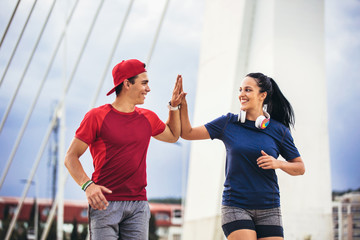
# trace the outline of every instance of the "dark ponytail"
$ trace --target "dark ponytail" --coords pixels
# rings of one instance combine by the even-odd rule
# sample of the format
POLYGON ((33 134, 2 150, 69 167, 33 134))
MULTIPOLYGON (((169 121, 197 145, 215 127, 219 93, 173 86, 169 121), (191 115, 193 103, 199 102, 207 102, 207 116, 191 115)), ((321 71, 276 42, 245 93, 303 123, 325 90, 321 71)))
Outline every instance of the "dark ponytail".
POLYGON ((250 73, 245 76, 254 78, 257 82, 257 83, 260 88, 260 92, 267 92, 267 96, 264 101, 264 104, 267 104, 267 111, 272 118, 280 122, 289 128, 294 126, 295 122, 295 118, 293 108, 289 102, 282 93, 280 89, 276 83, 273 79, 261 73, 250 73))

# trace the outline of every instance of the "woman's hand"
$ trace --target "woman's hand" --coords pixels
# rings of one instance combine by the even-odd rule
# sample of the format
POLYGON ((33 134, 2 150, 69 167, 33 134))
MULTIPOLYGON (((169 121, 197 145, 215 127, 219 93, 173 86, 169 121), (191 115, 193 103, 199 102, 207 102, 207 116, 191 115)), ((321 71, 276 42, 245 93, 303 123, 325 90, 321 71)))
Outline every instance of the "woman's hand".
POLYGON ((272 156, 269 155, 262 150, 261 151, 262 156, 257 159, 257 165, 263 169, 276 169, 281 168, 282 161, 276 159, 272 156))
POLYGON ((186 94, 183 92, 182 81, 182 76, 180 75, 178 75, 176 81, 175 86, 173 91, 172 96, 170 103, 172 107, 175 107, 181 104, 182 101, 186 94))
POLYGON ((257 159, 257 165, 263 169, 280 169, 289 174, 293 176, 303 175, 305 172, 305 167, 301 157, 297 157, 293 159, 285 161, 275 159, 275 158, 267 154, 262 150, 261 149, 262 156, 257 159))

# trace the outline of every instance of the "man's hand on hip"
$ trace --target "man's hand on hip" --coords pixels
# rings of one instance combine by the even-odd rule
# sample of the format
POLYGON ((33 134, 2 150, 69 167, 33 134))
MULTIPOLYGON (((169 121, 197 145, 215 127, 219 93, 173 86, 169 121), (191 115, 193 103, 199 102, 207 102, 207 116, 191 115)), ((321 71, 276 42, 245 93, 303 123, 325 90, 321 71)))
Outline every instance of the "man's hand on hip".
POLYGON ((109 204, 104 195, 103 192, 109 193, 109 194, 113 192, 107 188, 103 186, 97 185, 94 183, 93 182, 86 190, 86 195, 88 202, 93 209, 104 210, 106 209, 109 204))

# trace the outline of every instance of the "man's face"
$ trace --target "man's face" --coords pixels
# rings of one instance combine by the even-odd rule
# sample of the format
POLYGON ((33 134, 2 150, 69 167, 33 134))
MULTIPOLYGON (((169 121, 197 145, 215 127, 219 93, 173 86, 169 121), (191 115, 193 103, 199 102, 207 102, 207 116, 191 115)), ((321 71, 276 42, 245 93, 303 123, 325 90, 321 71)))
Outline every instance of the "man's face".
POLYGON ((150 88, 148 84, 149 82, 148 77, 146 72, 142 72, 144 73, 139 74, 137 78, 136 77, 135 82, 134 84, 130 84, 129 93, 129 95, 134 102, 135 105, 140 104, 144 104, 145 98, 145 97, 149 91, 150 93, 150 88))

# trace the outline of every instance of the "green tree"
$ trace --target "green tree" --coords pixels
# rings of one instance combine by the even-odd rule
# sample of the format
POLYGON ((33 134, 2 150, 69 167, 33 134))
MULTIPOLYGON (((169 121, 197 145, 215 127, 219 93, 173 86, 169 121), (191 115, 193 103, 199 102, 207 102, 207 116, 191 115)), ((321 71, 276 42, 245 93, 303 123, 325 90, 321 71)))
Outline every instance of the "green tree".
POLYGON ((29 222, 29 227, 34 226, 32 227, 36 227, 34 225, 35 221, 34 220, 36 208, 37 201, 36 203, 36 197, 34 200, 34 203, 31 210, 29 219, 28 224, 29 222))
POLYGON ((73 229, 71 234, 71 238, 69 239, 74 240, 78 240, 79 238, 78 230, 78 226, 76 218, 74 218, 73 223, 73 229))
POLYGON ((83 229, 80 235, 80 239, 85 240, 86 240, 88 233, 88 224, 82 224, 83 228, 83 229))
POLYGON ((149 225, 149 240, 158 240, 159 238, 157 234, 156 235, 156 230, 157 230, 155 218, 153 214, 152 213, 150 218, 149 225))
POLYGON ((38 232, 38 239, 40 235, 39 236, 40 225, 39 212, 36 213, 37 199, 35 197, 34 199, 34 203, 31 210, 29 219, 28 224, 28 229, 33 229, 35 231, 36 226, 34 225, 36 224, 35 221, 36 214, 37 214, 38 218, 37 226, 38 232))
MULTIPOLYGON (((0 231, 0 239, 5 239, 12 217, 10 213, 10 209, 11 205, 5 205, 3 213, 4 217, 3 222, 3 227, 0 231)), ((23 222, 18 222, 12 232, 10 239, 13 240, 25 240, 27 239, 26 232, 26 228, 23 222)))
POLYGON ((53 221, 50 228, 47 238, 47 240, 52 240, 57 238, 57 222, 55 221, 53 221))
POLYGON ((11 239, 18 240, 27 240, 27 229, 22 221, 21 223, 19 223, 17 228, 14 231, 12 235, 11 239))
POLYGON ((4 216, 2 229, 0 229, 0 239, 5 239, 6 234, 10 223, 11 217, 10 219, 10 215, 9 211, 10 213, 9 205, 5 205, 3 212, 3 216, 4 216))

